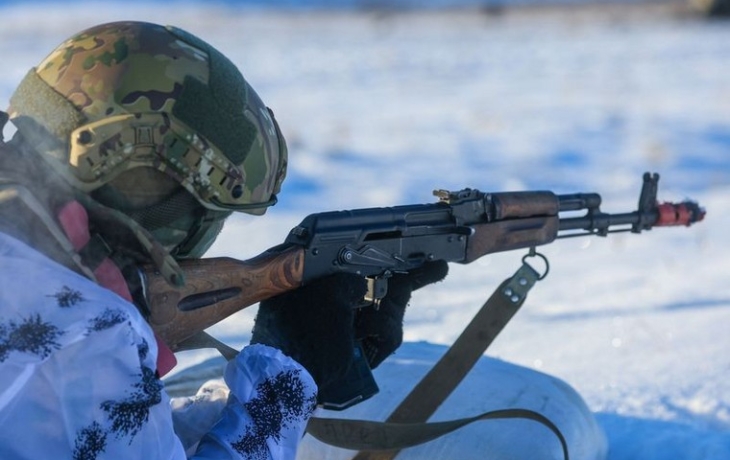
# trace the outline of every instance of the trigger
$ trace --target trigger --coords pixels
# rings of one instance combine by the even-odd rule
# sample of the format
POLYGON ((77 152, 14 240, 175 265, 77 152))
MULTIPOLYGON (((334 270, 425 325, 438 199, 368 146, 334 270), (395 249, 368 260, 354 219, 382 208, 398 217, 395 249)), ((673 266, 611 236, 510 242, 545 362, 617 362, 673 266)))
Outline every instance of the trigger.
POLYGON ((367 277, 367 292, 365 295, 365 301, 374 306, 375 310, 379 309, 380 301, 386 296, 388 289, 388 285, 387 280, 389 276, 367 277))

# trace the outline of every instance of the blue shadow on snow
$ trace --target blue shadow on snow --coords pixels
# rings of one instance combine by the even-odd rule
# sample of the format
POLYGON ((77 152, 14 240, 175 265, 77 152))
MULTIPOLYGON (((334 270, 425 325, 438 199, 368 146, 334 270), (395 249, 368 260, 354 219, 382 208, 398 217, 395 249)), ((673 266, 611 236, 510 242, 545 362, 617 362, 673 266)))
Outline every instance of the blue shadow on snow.
POLYGON ((689 424, 624 416, 606 413, 597 413, 596 417, 607 436, 609 444, 609 460, 713 460, 730 459, 730 431, 724 430, 702 429, 689 424))

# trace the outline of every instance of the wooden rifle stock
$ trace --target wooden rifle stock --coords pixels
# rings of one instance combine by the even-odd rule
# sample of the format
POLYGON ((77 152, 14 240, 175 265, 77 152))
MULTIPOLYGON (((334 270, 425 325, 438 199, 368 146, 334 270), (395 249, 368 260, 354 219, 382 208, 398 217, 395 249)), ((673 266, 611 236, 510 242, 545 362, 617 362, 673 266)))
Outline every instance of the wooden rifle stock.
POLYGON ((180 265, 185 277, 185 285, 181 287, 170 286, 156 269, 149 267, 142 268, 148 295, 147 301, 150 312, 149 322, 156 333, 173 351, 178 350, 181 342, 241 310, 262 300, 299 287, 302 282, 304 255, 303 248, 291 245, 277 250, 269 250, 254 258, 244 261, 224 257, 181 261, 180 265))

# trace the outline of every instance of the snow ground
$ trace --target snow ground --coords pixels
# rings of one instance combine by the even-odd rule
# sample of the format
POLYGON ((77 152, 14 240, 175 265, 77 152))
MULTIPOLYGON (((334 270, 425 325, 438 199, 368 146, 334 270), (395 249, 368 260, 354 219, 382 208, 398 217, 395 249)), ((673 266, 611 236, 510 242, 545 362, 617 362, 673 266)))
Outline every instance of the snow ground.
MULTIPOLYGON (((230 56, 276 113, 291 147, 291 169, 279 204, 262 219, 235 218, 209 254, 248 258, 281 241, 291 227, 310 212, 433 201, 431 189, 472 187, 490 191, 549 189, 562 193, 593 191, 603 194, 605 212, 633 211, 644 171, 659 171, 661 200, 696 199, 708 209, 706 221, 690 229, 656 229, 647 234, 562 240, 541 250, 551 261, 550 275, 533 289, 527 302, 486 355, 562 378, 580 393, 608 436, 611 460, 730 459, 730 345, 730 289, 728 281, 730 210, 730 81, 730 24, 690 17, 678 5, 506 9, 500 15, 472 10, 391 13, 338 11, 311 13, 256 12, 192 2, 169 9, 162 4, 90 4, 4 6, 0 40, 5 72, 0 77, 0 99, 6 101, 23 74, 59 42, 80 29, 107 20, 136 19, 175 24, 201 36, 230 56)), ((468 266, 453 266, 447 281, 414 296, 404 330, 408 342, 449 345, 497 284, 519 267, 521 252, 489 256, 468 266)), ((215 334, 237 347, 247 343, 255 311, 252 307, 213 329, 215 334)), ((212 354, 201 352, 181 355, 181 368, 207 360, 212 354)))

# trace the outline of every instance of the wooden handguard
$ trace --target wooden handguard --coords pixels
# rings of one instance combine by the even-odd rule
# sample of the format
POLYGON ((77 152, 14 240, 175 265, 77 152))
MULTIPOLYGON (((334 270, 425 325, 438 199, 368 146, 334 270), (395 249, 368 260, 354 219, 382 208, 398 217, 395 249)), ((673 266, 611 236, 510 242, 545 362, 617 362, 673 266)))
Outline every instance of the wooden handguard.
POLYGON ((468 240, 465 257, 463 263, 470 263, 485 255, 504 251, 541 246, 552 242, 556 239, 558 232, 559 220, 558 216, 547 216, 545 217, 532 217, 500 221, 488 224, 476 224, 471 227, 475 230, 468 240))
POLYGON ((174 287, 167 283, 159 272, 150 267, 143 268, 146 284, 147 300, 150 313, 149 321, 156 334, 175 352, 182 341, 247 307, 265 299, 301 286, 304 263, 304 250, 300 247, 291 246, 279 251, 267 251, 252 259, 242 261, 230 258, 216 258, 181 261, 180 266, 185 277, 185 286, 174 287))

